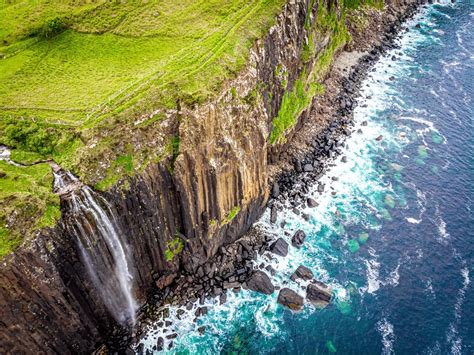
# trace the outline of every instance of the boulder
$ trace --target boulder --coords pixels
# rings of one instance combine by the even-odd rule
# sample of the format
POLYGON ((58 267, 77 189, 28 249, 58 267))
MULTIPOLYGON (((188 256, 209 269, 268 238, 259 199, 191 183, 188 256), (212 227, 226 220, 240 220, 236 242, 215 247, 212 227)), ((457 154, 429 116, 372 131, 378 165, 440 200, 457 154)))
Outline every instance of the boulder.
POLYGON ((312 279, 314 275, 310 269, 302 265, 300 265, 293 274, 290 278, 292 281, 296 281, 297 279, 308 280, 312 279))
POLYGON ((301 230, 297 230, 299 231, 296 231, 291 240, 293 246, 299 248, 301 247, 305 240, 306 236, 305 232, 301 230))
POLYGON ((278 211, 276 206, 274 204, 271 208, 270 215, 270 221, 273 225, 276 222, 277 218, 277 213, 278 211))
POLYGON ((294 291, 288 288, 284 288, 280 290, 278 297, 277 302, 284 306, 289 308, 293 310, 300 310, 303 306, 303 297, 299 295, 294 291))
POLYGON ((269 248, 270 251, 275 254, 285 257, 288 253, 288 244, 284 239, 280 238, 278 238, 269 248))
POLYGON ((308 207, 313 208, 318 206, 318 204, 314 199, 310 198, 309 199, 308 197, 307 202, 308 207))
POLYGON ((312 165, 310 164, 305 164, 303 169, 305 173, 306 172, 312 172, 314 169, 312 165))
POLYGON ((325 307, 330 301, 332 296, 332 288, 319 281, 316 281, 308 285, 306 292, 306 299, 313 304, 321 307, 325 307))
POLYGON ((258 270, 256 271, 255 271, 247 282, 247 287, 251 290, 265 294, 269 295, 273 293, 274 291, 274 286, 271 281, 269 277, 265 272, 258 270))
POLYGON ((277 198, 278 197, 280 193, 280 189, 279 184, 278 182, 275 182, 272 188, 272 196, 273 198, 277 198))

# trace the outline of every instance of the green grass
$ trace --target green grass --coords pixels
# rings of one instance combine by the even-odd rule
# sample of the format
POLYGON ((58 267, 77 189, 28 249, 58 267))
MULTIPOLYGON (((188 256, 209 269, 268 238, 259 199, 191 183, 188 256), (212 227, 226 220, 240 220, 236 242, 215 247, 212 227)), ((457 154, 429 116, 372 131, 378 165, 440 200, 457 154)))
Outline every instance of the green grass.
POLYGON ((282 4, 283 0, 235 1, 218 0, 206 1, 187 0, 178 2, 168 0, 132 3, 105 2, 95 6, 74 5, 70 0, 68 5, 58 6, 57 12, 45 1, 27 1, 20 5, 3 5, 0 9, 0 18, 9 17, 0 30, 1 37, 10 39, 7 45, 0 49, 7 57, 0 63, 0 108, 5 113, 75 126, 92 126, 104 117, 122 112, 132 105, 143 105, 146 109, 152 100, 154 106, 174 107, 177 99, 194 102, 203 100, 210 96, 225 78, 241 69, 246 62, 248 51, 254 40, 261 36, 269 26, 282 4), (62 21, 69 29, 50 39, 44 39, 41 35, 20 50, 12 50, 18 43, 9 43, 15 39, 19 41, 55 20, 62 15, 62 21), (31 28, 16 29, 15 22, 21 22, 22 16, 30 18, 31 28), (25 13, 25 7, 34 14, 37 10, 32 3, 38 3, 39 12, 37 16, 25 13), (165 90, 168 95, 158 95, 165 90))
POLYGON ((240 212, 241 208, 240 206, 234 206, 223 219, 221 222, 221 226, 223 226, 231 222, 236 216, 239 212, 240 212))
POLYGON ((32 231, 48 226, 54 226, 60 215, 59 202, 59 197, 52 193, 53 178, 50 166, 47 164, 38 164, 33 166, 27 167, 14 166, 4 161, 0 161, 0 257, 10 252, 21 243, 24 237, 30 235, 32 231))

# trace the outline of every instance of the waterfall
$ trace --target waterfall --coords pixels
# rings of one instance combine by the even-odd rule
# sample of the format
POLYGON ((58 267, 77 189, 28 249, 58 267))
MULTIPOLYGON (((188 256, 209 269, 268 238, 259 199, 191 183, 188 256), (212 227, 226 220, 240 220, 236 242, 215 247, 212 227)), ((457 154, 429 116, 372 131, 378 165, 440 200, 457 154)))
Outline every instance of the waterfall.
POLYGON ((133 276, 132 269, 133 261, 128 251, 128 247, 124 239, 123 233, 115 218, 115 214, 112 208, 104 198, 82 183, 71 174, 61 171, 53 166, 55 179, 54 188, 55 192, 61 195, 64 202, 68 207, 66 211, 66 230, 75 237, 82 261, 93 284, 108 310, 120 324, 135 323, 135 314, 137 307, 133 294, 133 276))

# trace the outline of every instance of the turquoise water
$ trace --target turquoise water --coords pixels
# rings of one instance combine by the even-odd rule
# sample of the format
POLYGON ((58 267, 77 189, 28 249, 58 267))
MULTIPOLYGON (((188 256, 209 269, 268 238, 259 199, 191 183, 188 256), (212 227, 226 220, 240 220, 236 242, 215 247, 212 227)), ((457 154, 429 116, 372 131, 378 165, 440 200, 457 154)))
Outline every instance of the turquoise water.
POLYGON ((291 248, 287 257, 271 259, 262 254, 255 264, 269 264, 278 272, 272 278, 273 284, 289 287, 304 296, 303 283, 299 285, 288 279, 300 264, 309 267, 318 279, 334 287, 335 296, 330 305, 321 311, 306 304, 303 311, 294 313, 276 304, 277 293, 267 296, 249 291, 228 294, 228 303, 219 306, 215 300, 206 300, 210 312, 194 324, 194 311, 187 312, 178 319, 175 308, 170 309, 174 324, 167 333, 151 329, 142 341, 150 351, 158 338, 175 331, 179 334, 170 353, 219 353, 384 354, 472 354, 474 350, 474 288, 470 279, 474 271, 474 219, 472 213, 474 193, 474 139, 472 101, 474 90, 474 6, 467 3, 428 6, 408 24, 410 29, 399 41, 401 46, 379 62, 365 81, 355 116, 356 129, 363 130, 349 137, 343 155, 347 156, 347 163, 342 163, 340 156, 322 179, 328 188, 320 195, 314 186, 309 195, 318 201, 319 207, 303 211, 311 216, 308 222, 292 212, 289 203, 275 225, 269 225, 269 210, 258 223, 268 233, 288 239, 298 229, 304 229, 308 236, 302 249, 291 248), (206 332, 201 336, 196 328, 206 326, 206 332), (277 227, 283 220, 287 222, 284 228, 277 227), (394 53, 398 57, 396 61, 389 60, 394 53))

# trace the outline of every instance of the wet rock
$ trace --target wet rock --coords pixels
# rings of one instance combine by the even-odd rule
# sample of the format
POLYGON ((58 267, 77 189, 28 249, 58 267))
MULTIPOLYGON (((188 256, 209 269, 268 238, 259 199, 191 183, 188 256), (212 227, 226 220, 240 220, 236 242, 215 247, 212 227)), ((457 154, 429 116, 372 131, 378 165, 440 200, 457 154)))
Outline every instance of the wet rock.
POLYGON ((325 307, 330 301, 332 296, 332 288, 319 281, 316 281, 308 285, 306 292, 306 299, 313 304, 321 307, 325 307))
POLYGON ((292 281, 296 281, 297 279, 308 280, 312 279, 314 276, 312 271, 308 268, 302 265, 300 265, 293 274, 290 278, 292 281))
POLYGON ((164 341, 163 337, 158 337, 156 346, 157 350, 158 351, 162 351, 164 347, 164 341))
POLYGON ((324 192, 324 184, 318 184, 317 191, 320 193, 324 192))
POLYGON ((168 335, 165 337, 168 339, 173 339, 177 338, 178 334, 177 333, 173 333, 168 335))
POLYGON ((273 225, 276 222, 277 218, 277 207, 274 205, 273 205, 270 212, 270 221, 273 225))
POLYGON ((247 282, 247 287, 251 290, 265 294, 269 295, 273 293, 274 291, 274 286, 271 281, 269 277, 265 272, 258 270, 256 271, 255 271, 247 282))
POLYGON ((313 208, 318 206, 318 204, 314 199, 310 198, 309 199, 308 197, 307 202, 308 207, 313 208))
POLYGON ((291 240, 293 246, 299 248, 302 246, 306 238, 306 235, 304 231, 300 230, 296 231, 291 240))
POLYGON ((201 326, 197 329, 200 335, 203 335, 205 332, 206 327, 205 326, 201 326))
POLYGON ((278 297, 277 302, 284 306, 289 308, 293 310, 299 310, 302 308, 303 304, 303 297, 299 295, 294 291, 288 288, 284 288, 280 290, 278 297))
POLYGON ((270 246, 269 250, 273 253, 284 257, 288 254, 288 244, 284 239, 280 238, 279 238, 270 246))
POLYGON ((280 187, 278 182, 275 182, 272 188, 272 196, 273 198, 277 198, 279 196, 280 192, 280 187))
POLYGON ((227 295, 226 293, 222 293, 219 298, 219 302, 221 305, 225 303, 227 300, 227 295))

